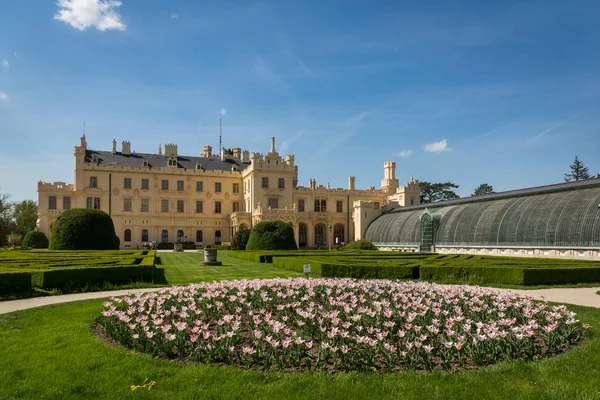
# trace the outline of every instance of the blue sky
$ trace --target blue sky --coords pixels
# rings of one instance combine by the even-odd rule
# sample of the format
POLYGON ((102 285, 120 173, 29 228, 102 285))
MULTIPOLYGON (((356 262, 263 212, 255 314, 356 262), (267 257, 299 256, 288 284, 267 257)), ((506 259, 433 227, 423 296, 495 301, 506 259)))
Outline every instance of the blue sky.
POLYGON ((113 139, 130 141, 135 152, 155 152, 159 142, 177 142, 181 154, 198 155, 206 143, 217 148, 219 118, 224 112, 224 145, 267 153, 271 136, 276 136, 279 153, 295 153, 301 186, 315 178, 318 184, 347 187, 347 176, 356 175, 358 187, 379 186, 385 160, 395 160, 401 185, 412 176, 420 180, 456 182, 460 196, 469 196, 478 184, 488 182, 498 191, 561 182, 576 153, 592 173, 600 173, 600 30, 597 19, 600 11, 599 1, 419 1, 292 1, 75 0, 2 0, 0 6, 0 190, 15 199, 36 198, 37 180, 73 182, 72 146, 77 144, 85 120, 89 148, 109 150, 113 139))

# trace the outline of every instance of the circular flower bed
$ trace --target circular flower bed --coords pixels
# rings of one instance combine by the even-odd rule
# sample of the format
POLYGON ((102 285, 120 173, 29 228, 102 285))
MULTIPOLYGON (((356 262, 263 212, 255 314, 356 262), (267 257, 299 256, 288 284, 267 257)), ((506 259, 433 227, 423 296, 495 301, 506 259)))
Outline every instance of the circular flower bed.
POLYGON ((454 370, 495 363, 505 360, 532 360, 559 352, 581 339, 586 329, 565 306, 554 306, 509 294, 501 294, 487 289, 463 287, 444 287, 434 284, 385 281, 355 281, 348 279, 271 279, 273 280, 228 281, 177 287, 131 297, 113 298, 105 304, 99 322, 109 336, 134 349, 156 355, 208 363, 230 364, 267 370, 371 370, 436 369, 454 370))

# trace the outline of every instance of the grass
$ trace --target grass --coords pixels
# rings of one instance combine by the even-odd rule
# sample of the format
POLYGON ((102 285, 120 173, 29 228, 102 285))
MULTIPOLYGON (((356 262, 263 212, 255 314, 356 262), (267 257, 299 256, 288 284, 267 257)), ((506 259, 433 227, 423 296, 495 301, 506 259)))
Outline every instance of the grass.
POLYGON ((600 309, 569 306, 581 320, 592 325, 590 336, 583 344, 559 356, 530 363, 516 362, 455 374, 438 372, 430 374, 416 373, 370 374, 348 373, 333 374, 319 373, 265 373, 221 366, 191 365, 154 358, 105 344, 90 333, 90 327, 102 309, 102 300, 90 300, 17 312, 0 316, 0 399, 248 399, 360 399, 371 398, 392 399, 415 398, 448 399, 586 399, 599 398, 598 369, 600 362, 600 309), (132 391, 129 386, 142 384, 146 379, 158 382, 151 391, 140 390, 132 391))
POLYGON ((281 269, 270 264, 259 263, 235 258, 228 256, 226 251, 218 251, 218 261, 221 261, 223 265, 219 266, 201 266, 200 264, 203 260, 203 253, 190 252, 188 253, 158 253, 161 260, 161 265, 157 266, 159 270, 163 270, 166 284, 171 285, 185 285, 191 283, 208 282, 216 280, 251 279, 262 279, 280 277, 295 277, 304 276, 304 274, 281 269))

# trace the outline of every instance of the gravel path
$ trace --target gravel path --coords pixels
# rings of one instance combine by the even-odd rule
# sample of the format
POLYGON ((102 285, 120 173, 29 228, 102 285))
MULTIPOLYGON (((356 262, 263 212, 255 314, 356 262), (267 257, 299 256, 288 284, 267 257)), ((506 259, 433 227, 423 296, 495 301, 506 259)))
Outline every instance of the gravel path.
MULTIPOLYGON (((38 297, 27 299, 0 302, 0 314, 10 313, 16 311, 51 305, 91 299, 98 299, 135 293, 156 291, 161 288, 145 288, 147 289, 124 290, 71 294, 55 296, 38 297)), ((543 299, 553 302, 572 304, 591 307, 600 308, 600 295, 595 293, 600 291, 600 287, 593 288, 567 288, 545 289, 528 290, 518 289, 494 289, 501 292, 511 292, 525 296, 530 296, 536 299, 543 299)))

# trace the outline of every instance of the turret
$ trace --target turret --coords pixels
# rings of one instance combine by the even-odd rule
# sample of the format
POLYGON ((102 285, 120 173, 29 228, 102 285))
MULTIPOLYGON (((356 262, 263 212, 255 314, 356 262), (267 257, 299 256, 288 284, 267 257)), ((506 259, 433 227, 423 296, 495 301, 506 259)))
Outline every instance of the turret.
POLYGON ((394 193, 399 186, 399 182, 395 175, 395 170, 396 164, 392 161, 386 161, 384 164, 384 178, 381 182, 381 189, 385 191, 386 193, 390 194, 394 193))
POLYGON ((131 143, 128 141, 123 141, 122 144, 122 149, 121 153, 124 155, 130 155, 131 153, 131 143))

